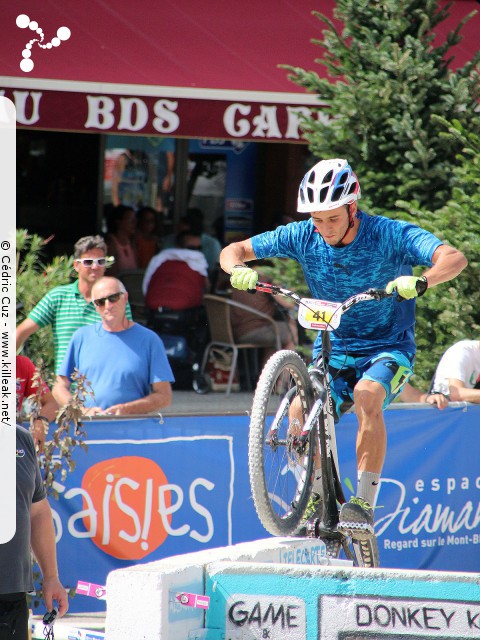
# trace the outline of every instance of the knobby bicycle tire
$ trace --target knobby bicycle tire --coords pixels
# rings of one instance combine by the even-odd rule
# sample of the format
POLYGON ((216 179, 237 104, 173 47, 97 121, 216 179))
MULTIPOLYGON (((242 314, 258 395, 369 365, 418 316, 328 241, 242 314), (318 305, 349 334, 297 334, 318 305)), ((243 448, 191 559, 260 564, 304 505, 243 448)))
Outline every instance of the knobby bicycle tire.
POLYGON ((312 482, 315 447, 315 434, 311 434, 305 445, 305 449, 300 455, 293 445, 293 439, 301 430, 287 410, 281 421, 275 438, 269 438, 270 427, 281 404, 288 394, 291 403, 295 397, 295 406, 300 413, 302 425, 311 408, 313 395, 311 384, 305 363, 296 352, 283 350, 276 353, 268 360, 259 378, 253 400, 249 434, 249 474, 253 500, 259 519, 266 530, 273 535, 282 536, 293 534, 306 509, 310 495, 312 482))

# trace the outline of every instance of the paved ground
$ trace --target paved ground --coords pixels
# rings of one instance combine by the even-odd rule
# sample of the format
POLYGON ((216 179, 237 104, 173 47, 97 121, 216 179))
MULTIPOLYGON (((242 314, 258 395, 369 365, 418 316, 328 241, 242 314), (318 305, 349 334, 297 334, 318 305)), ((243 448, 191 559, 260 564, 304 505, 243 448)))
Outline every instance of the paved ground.
POLYGON ((173 391, 173 404, 161 413, 166 417, 170 416, 189 415, 226 415, 250 413, 253 396, 253 392, 233 392, 227 396, 225 392, 211 392, 201 396, 193 391, 173 391))
MULTIPOLYGON (((210 392, 204 395, 200 395, 192 391, 173 391, 173 404, 162 412, 163 416, 196 415, 231 415, 250 414, 253 397, 253 391, 247 392, 233 392, 227 396, 224 392, 210 392)), ((427 404, 414 404, 398 402, 386 409, 410 409, 414 408, 431 409, 431 406, 427 404)), ((449 403, 452 407, 461 405, 463 403, 449 403)))

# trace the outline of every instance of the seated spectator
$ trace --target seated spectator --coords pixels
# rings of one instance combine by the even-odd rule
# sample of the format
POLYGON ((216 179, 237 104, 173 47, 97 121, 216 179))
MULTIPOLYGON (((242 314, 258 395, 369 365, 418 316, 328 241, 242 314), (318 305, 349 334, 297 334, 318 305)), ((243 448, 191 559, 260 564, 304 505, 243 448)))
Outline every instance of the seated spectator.
MULTIPOLYGON (((180 219, 177 231, 177 235, 187 231, 194 235, 199 235, 201 239, 200 245, 200 249, 207 260, 209 273, 211 275, 219 264, 219 256, 222 248, 218 239, 204 232, 203 212, 197 208, 189 208, 186 215, 180 219)), ((163 244, 163 248, 170 248, 176 246, 176 235, 170 234, 164 238, 163 244)))
POLYGON ((205 256, 208 264, 209 272, 212 273, 219 265, 219 258, 222 247, 218 239, 204 231, 204 216, 202 211, 197 208, 187 208, 186 222, 188 225, 190 230, 199 229, 201 236, 201 251, 205 256))
MULTIPOLYGON (((243 304, 267 315, 274 319, 279 316, 284 316, 283 319, 275 319, 280 332, 282 348, 295 350, 295 346, 298 342, 298 333, 295 320, 288 316, 288 311, 268 293, 257 292, 253 295, 245 291, 233 289, 231 296, 232 300, 243 304)), ((252 342, 264 345, 262 367, 276 349, 276 340, 273 328, 268 321, 258 316, 238 308, 232 307, 230 313, 232 328, 235 340, 239 343, 245 343, 252 342)))
POLYGON ((146 307, 154 311, 165 309, 179 311, 201 306, 203 301, 203 295, 208 287, 208 267, 206 259, 200 249, 201 240, 199 236, 184 231, 177 238, 177 244, 175 248, 165 249, 152 259, 148 266, 144 277, 143 286, 146 307))
POLYGON ((151 259, 157 254, 161 247, 161 238, 156 234, 157 224, 157 212, 151 207, 143 207, 137 211, 137 227, 135 235, 135 241, 139 269, 145 269, 148 265, 151 259))
POLYGON ((120 204, 112 209, 109 214, 107 221, 107 228, 108 234, 106 238, 108 250, 109 254, 114 257, 115 261, 111 271, 112 275, 116 275, 121 272, 139 268, 134 240, 136 225, 136 215, 133 208, 120 204))
POLYGON ((152 331, 128 319, 125 313, 128 295, 122 282, 115 278, 105 277, 98 281, 92 289, 92 300, 99 311, 101 318, 101 323, 80 328, 73 336, 53 389, 53 395, 61 407, 69 402, 72 396, 70 391, 71 377, 75 369, 85 376, 92 388, 95 398, 85 397, 86 415, 107 414, 121 415, 153 413, 171 404, 171 383, 174 379, 161 339, 152 331))
MULTIPOLYGON (((100 235, 82 237, 74 245, 73 267, 79 278, 73 283, 56 287, 47 293, 16 328, 16 350, 18 351, 28 337, 40 329, 48 325, 52 325, 55 361, 55 373, 57 373, 73 333, 81 326, 98 322, 100 318, 95 307, 91 301, 91 292, 93 284, 103 276, 111 260, 106 256, 107 248, 105 241, 100 235)), ((127 307, 127 315, 131 319, 131 309, 127 307)))
POLYGON ((432 391, 436 393, 441 392, 451 401, 462 401, 474 403, 480 403, 480 340, 461 340, 447 349, 439 361, 432 384, 432 391))
POLYGON ((43 452, 44 446, 50 423, 54 421, 58 410, 58 406, 51 392, 46 383, 39 379, 33 379, 38 372, 33 362, 26 356, 16 355, 16 388, 17 414, 21 414, 25 397, 26 399, 33 398, 38 400, 40 404, 38 415, 34 416, 31 431, 35 444, 39 452, 43 452))
POLYGON ((401 393, 399 394, 398 398, 401 402, 410 403, 427 403, 437 407, 439 409, 444 409, 448 404, 448 399, 442 392, 423 392, 409 383, 407 382, 404 386, 401 393))

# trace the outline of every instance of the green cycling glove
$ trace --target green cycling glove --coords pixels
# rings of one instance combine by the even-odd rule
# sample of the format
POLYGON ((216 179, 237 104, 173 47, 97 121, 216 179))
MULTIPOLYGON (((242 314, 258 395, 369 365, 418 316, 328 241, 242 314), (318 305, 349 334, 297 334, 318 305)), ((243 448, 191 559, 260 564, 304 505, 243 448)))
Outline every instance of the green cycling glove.
POLYGON ((388 283, 385 290, 389 294, 396 290, 399 296, 403 299, 411 299, 424 294, 428 286, 427 278, 424 276, 419 277, 411 276, 401 276, 388 283))
POLYGON ((230 280, 232 286, 237 289, 242 290, 255 290, 255 287, 258 281, 258 273, 254 270, 250 268, 243 265, 235 265, 232 270, 230 280))

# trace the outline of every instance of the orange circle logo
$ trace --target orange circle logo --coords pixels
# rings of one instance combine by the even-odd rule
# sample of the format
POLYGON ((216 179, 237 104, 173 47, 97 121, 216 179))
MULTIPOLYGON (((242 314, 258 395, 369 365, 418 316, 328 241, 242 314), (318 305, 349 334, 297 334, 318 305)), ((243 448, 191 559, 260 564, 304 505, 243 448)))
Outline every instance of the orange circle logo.
POLYGON ((160 495, 168 527, 171 521, 171 515, 167 513, 171 503, 171 492, 167 490, 168 482, 163 470, 151 459, 134 456, 125 456, 100 462, 94 465, 85 472, 82 481, 84 511, 82 515, 85 527, 94 534, 92 538, 95 545, 106 553, 118 559, 139 560, 150 554, 164 542, 167 536, 159 505, 160 495))

